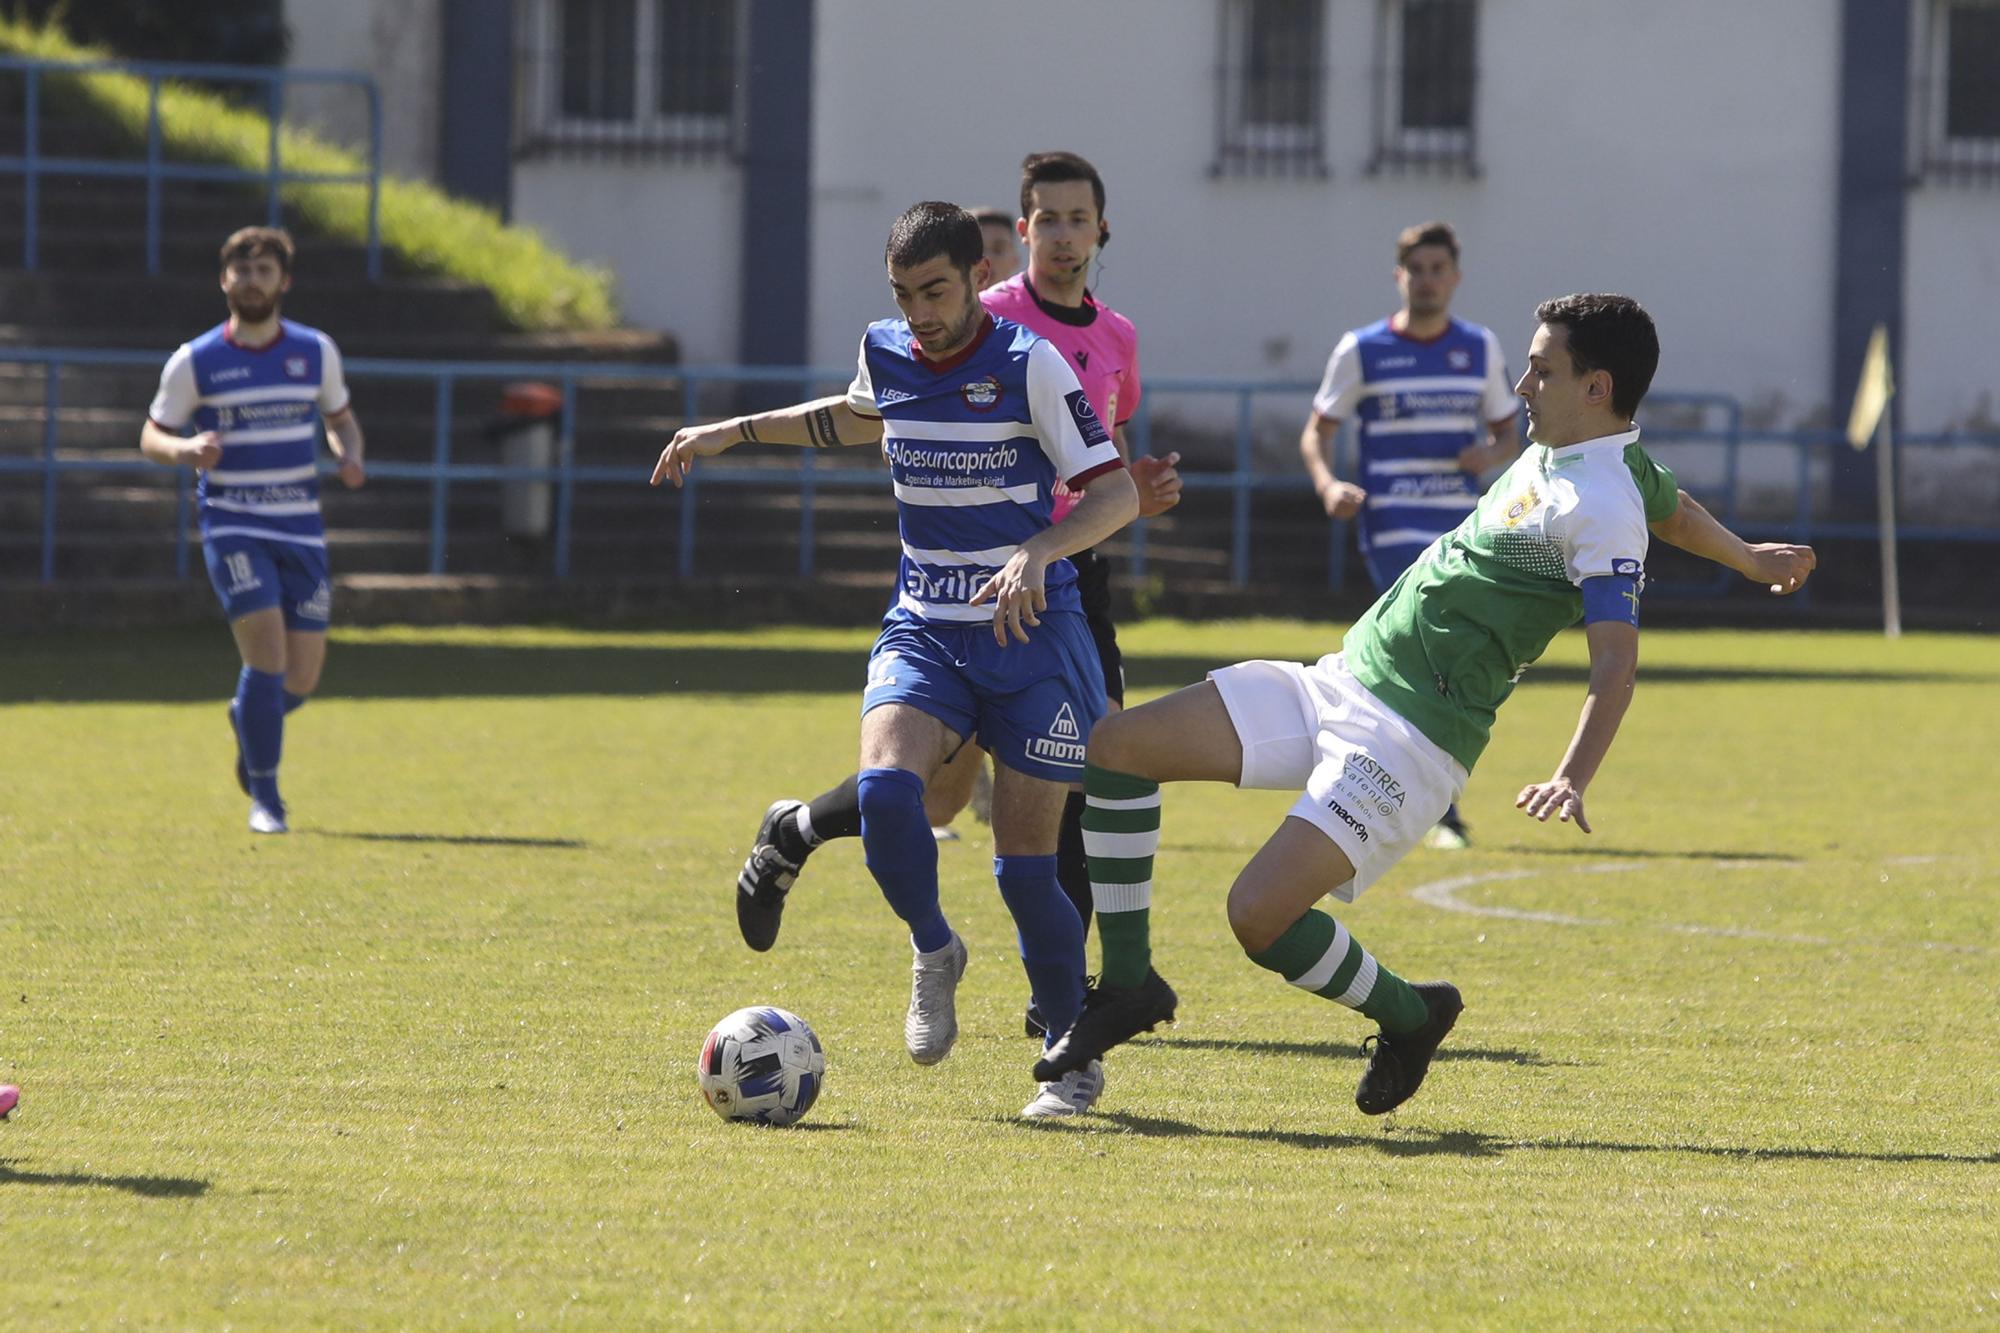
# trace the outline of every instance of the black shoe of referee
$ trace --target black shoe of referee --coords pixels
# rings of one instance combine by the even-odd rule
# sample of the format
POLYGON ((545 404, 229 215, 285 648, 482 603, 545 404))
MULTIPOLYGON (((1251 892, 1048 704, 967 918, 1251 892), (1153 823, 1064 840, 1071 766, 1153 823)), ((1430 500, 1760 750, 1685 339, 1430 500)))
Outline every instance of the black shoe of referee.
POLYGON ((753 847, 736 881, 736 901, 739 926, 744 941, 753 951, 767 951, 774 945, 780 926, 785 899, 803 865, 804 857, 790 858, 779 847, 781 825, 803 807, 803 802, 783 798, 769 806, 753 842, 753 847))
POLYGON ((1051 1082, 1102 1057, 1109 1049, 1174 1017, 1178 997, 1173 990, 1155 970, 1150 969, 1139 985, 1125 988, 1100 983, 1087 989, 1082 1012, 1067 1032, 1048 1048, 1034 1066, 1033 1075, 1038 1081, 1051 1082))

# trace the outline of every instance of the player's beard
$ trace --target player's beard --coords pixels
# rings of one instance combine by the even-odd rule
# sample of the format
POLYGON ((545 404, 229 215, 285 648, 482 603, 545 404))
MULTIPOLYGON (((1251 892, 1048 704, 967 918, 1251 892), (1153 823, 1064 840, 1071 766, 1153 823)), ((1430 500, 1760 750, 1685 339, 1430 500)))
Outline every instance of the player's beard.
POLYGON ((947 331, 946 350, 925 349, 925 354, 935 359, 944 356, 954 355, 964 349, 976 332, 979 324, 985 318, 985 309, 975 294, 962 318, 947 331))
POLYGON ((239 323, 256 324, 264 322, 274 317, 278 311, 280 299, 276 294, 260 299, 231 293, 226 295, 226 302, 232 314, 239 323))

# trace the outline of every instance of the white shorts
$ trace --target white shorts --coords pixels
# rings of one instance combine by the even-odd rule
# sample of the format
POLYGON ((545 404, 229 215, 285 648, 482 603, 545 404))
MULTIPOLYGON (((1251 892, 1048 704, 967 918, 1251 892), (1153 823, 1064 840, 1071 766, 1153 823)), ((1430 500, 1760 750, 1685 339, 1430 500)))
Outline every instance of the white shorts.
POLYGON ((1382 703, 1354 678, 1339 652, 1310 665, 1286 661, 1249 661, 1210 672, 1243 747, 1240 788, 1304 791, 1288 814, 1311 822, 1338 845, 1356 869, 1354 878, 1331 891, 1334 897, 1349 903, 1417 845, 1462 791, 1468 776, 1462 765, 1382 703))

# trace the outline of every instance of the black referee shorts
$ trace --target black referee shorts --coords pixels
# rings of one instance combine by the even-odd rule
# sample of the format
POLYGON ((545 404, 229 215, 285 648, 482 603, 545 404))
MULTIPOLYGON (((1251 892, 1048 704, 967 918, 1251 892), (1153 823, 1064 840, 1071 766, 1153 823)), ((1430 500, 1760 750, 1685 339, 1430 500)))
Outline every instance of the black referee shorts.
POLYGON ((1108 698, 1122 707, 1124 702, 1124 676, 1121 651, 1118 644, 1112 614, 1109 561, 1090 547, 1069 557, 1077 570, 1079 595, 1090 633, 1098 651, 1108 698))

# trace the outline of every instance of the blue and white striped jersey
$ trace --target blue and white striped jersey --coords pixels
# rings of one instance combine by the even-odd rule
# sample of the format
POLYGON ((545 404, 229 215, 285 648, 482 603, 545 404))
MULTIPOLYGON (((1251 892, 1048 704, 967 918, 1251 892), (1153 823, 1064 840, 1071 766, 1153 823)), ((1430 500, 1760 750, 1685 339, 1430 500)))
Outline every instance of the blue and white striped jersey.
POLYGON ((201 477, 197 492, 203 536, 241 535, 321 547, 325 545, 315 461, 319 415, 337 415, 350 404, 339 352, 330 338, 316 329, 281 320, 278 338, 255 349, 231 340, 226 322, 177 349, 167 363, 148 415, 160 427, 175 432, 192 422, 199 431, 215 430, 223 447, 220 462, 201 477))
POLYGON ((1334 350, 1312 408, 1323 419, 1357 421, 1361 474, 1357 480, 1368 493, 1359 526, 1364 549, 1409 547, 1409 558, 1471 514, 1479 494, 1477 479, 1459 469, 1458 452, 1487 438, 1487 423, 1512 417, 1518 408, 1497 339, 1487 328, 1454 318, 1444 333, 1430 340, 1417 340, 1396 331, 1388 318, 1345 334, 1334 350))
MULTIPOLYGON (((921 353, 905 320, 884 320, 870 326, 861 342, 857 374, 846 395, 849 408, 884 420, 883 450, 893 477, 902 546, 898 598, 887 619, 963 625, 991 619, 991 606, 969 606, 969 598, 1029 537, 1050 526, 1056 480, 1075 488, 1123 463, 1064 357, 1054 346, 1018 323, 989 317, 967 350, 936 362, 921 353)), ((1045 589, 1050 610, 1080 610, 1074 567, 1065 558, 1046 567, 1045 589)))

